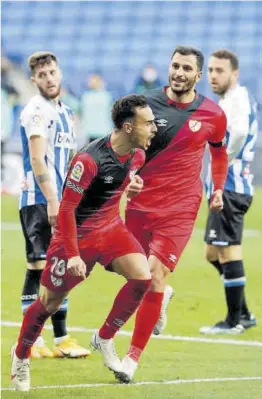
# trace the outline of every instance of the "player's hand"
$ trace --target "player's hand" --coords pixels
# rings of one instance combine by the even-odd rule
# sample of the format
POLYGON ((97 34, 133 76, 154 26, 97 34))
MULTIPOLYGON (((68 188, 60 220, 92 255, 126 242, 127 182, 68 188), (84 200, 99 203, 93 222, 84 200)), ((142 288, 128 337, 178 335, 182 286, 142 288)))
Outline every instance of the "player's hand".
POLYGON ((54 227, 57 221, 58 212, 59 210, 59 201, 56 199, 52 199, 47 202, 47 207, 48 221, 51 226, 54 227))
POLYGON ((127 199, 130 199, 140 193, 143 187, 143 180, 140 176, 136 175, 132 178, 132 179, 130 183, 128 185, 126 189, 126 193, 127 199))
POLYGON ((219 189, 219 190, 214 191, 211 198, 210 209, 212 211, 221 211, 223 208, 223 191, 219 189))
POLYGON ((76 256, 68 259, 67 268, 69 274, 73 276, 80 277, 84 280, 86 277, 86 265, 83 261, 80 256, 76 256))

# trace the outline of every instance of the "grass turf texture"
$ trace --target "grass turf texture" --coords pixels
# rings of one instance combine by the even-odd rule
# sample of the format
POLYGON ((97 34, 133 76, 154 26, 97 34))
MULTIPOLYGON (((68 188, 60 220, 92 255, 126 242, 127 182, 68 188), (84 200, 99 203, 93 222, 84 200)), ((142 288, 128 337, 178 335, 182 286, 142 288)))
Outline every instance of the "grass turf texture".
MULTIPOLYGON (((36 360, 31 362, 31 372, 32 386, 48 385, 107 384, 112 385, 83 388, 54 388, 33 390, 28 393, 2 391, 2 398, 85 398, 122 398, 125 394, 131 398, 175 398, 243 398, 260 397, 262 390, 262 380, 187 383, 182 385, 160 384, 156 385, 126 386, 116 385, 112 374, 103 366, 100 354, 94 353, 86 360, 36 360)), ((262 376, 262 347, 254 347, 209 343, 173 341, 152 339, 141 359, 141 363, 135 377, 136 382, 148 381, 157 382, 176 380, 262 376)), ((169 309, 169 318, 165 334, 199 337, 198 328, 203 325, 210 325, 223 318, 226 311, 222 284, 215 270, 205 262, 203 255, 203 241, 201 232, 193 235, 180 261, 176 271, 170 277, 169 282, 175 289, 175 295, 169 309)), ((71 292, 68 316, 68 326, 82 326, 88 328, 98 328, 102 323, 113 302, 114 296, 125 280, 111 273, 107 273, 98 264, 89 279, 71 292)), ((2 321, 21 321, 20 298, 25 270, 24 243, 21 230, 10 230, 2 229, 2 321)), ((248 279, 246 292, 250 308, 256 315, 259 323, 262 319, 261 276, 262 249, 260 236, 244 238, 243 245, 246 270, 248 279)), ((10 348, 17 338, 18 327, 2 327, 2 388, 10 388, 10 348)), ((262 190, 260 188, 246 217, 245 228, 262 231, 262 190)), ((17 198, 2 196, 2 221, 18 223, 17 198)), ((254 328, 237 337, 218 337, 239 340, 262 341, 262 326, 254 328)), ((118 353, 123 356, 129 345, 130 337, 117 336, 115 340, 118 353)), ((206 204, 204 200, 195 227, 204 228, 206 215, 206 204)), ((71 333, 84 346, 88 346, 91 337, 90 333, 71 333)), ((44 336, 49 346, 52 346, 52 331, 44 330, 44 336)), ((123 329, 131 331, 134 318, 123 329)))

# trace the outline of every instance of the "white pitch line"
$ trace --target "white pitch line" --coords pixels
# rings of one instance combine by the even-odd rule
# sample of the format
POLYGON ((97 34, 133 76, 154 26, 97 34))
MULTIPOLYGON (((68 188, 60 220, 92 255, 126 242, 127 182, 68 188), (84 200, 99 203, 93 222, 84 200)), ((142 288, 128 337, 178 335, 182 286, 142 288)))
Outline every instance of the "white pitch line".
MULTIPOLYGON (((3 230, 7 230, 16 231, 21 230, 21 226, 19 223, 13 222, 2 222, 1 225, 1 229, 3 230)), ((243 234, 244 236, 249 237, 261 237, 262 235, 262 230, 256 229, 244 229, 243 234)), ((194 234, 199 235, 203 235, 205 230, 202 228, 195 228, 194 230, 194 234)))
MULTIPOLYGON (((262 376, 256 377, 236 377, 214 378, 198 379, 178 380, 180 379, 165 381, 144 381, 135 383, 127 384, 111 383, 113 384, 105 383, 86 384, 66 385, 61 385, 39 386, 31 387, 32 390, 47 389, 52 389, 87 388, 113 387, 131 387, 135 386, 156 385, 175 385, 195 383, 205 383, 228 382, 251 381, 262 380, 262 376)), ((1 391, 13 391, 13 388, 1 388, 1 391)))
MULTIPOLYGON (((158 336, 152 335, 151 338, 155 339, 173 341, 178 341, 197 342, 217 344, 221 344, 240 345, 245 346, 262 347, 262 341, 235 340, 231 339, 215 338, 189 337, 183 336, 176 336, 163 334, 158 336)), ((67 327, 68 331, 74 332, 93 333, 97 329, 90 329, 83 327, 67 327)), ((17 322, 5 321, 1 321, 1 327, 20 327, 21 323, 17 322)), ((124 336, 132 336, 132 332, 128 331, 121 330, 116 334, 124 336)), ((44 327, 49 330, 52 330, 53 328, 50 324, 44 327)))

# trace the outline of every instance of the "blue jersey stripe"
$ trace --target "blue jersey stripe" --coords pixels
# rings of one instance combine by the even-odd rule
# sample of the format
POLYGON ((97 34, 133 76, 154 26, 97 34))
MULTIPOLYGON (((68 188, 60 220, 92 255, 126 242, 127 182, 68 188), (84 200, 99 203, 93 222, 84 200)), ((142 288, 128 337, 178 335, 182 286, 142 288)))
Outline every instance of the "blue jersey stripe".
POLYGON ((248 167, 249 169, 249 162, 245 161, 243 161, 242 164, 242 179, 244 187, 244 193, 247 195, 251 195, 251 189, 246 178, 245 177, 245 168, 248 167))
POLYGON ((68 166, 69 154, 69 149, 65 149, 65 157, 64 170, 64 174, 65 176, 67 175, 69 164, 68 166))
POLYGON ((20 208, 18 209, 21 209, 26 206, 27 206, 28 202, 28 191, 22 191, 21 195, 20 208))
POLYGON ((28 140, 26 134, 25 129, 22 125, 20 128, 20 129, 22 145, 23 157, 23 161, 24 173, 26 174, 27 171, 31 169, 30 158, 29 150, 28 145, 28 140))
POLYGON ((226 142, 226 146, 228 146, 229 139, 230 135, 228 131, 226 129, 226 136, 225 134, 226 142))
MULTIPOLYGON (((242 148, 239 153, 229 166, 227 178, 225 184, 225 190, 233 192, 237 192, 246 195, 253 195, 252 175, 250 171, 250 163, 252 162, 256 145, 257 133, 256 106, 256 104, 249 94, 250 109, 249 122, 249 131, 246 138, 245 142, 242 148)), ((207 197, 210 198, 212 191, 212 181, 210 171, 210 164, 209 167, 209 172, 207 177, 205 186, 207 193, 207 197)), ((227 129, 226 134, 226 146, 228 146, 229 141, 230 137, 230 133, 227 129)), ((243 88, 241 88, 241 89, 243 93, 243 88)))
MULTIPOLYGON (((26 179, 26 175, 27 171, 32 170, 30 162, 30 157, 28 145, 28 140, 26 135, 25 128, 21 125, 20 130, 22 145, 23 163, 24 175, 26 179)), ((25 183, 25 187, 23 187, 21 192, 20 197, 19 209, 21 209, 26 206, 27 206, 28 202, 28 191, 26 188, 26 181, 25 183)))
POLYGON ((230 191, 235 192, 235 182, 233 170, 233 165, 230 165, 228 171, 227 180, 226 178, 225 186, 225 190, 226 190, 230 191))
MULTIPOLYGON (((64 176, 66 176, 68 168, 69 151, 68 147, 63 149, 64 153, 64 165, 63 169, 64 173, 64 176)), ((64 113, 60 113, 59 115, 61 119, 63 125, 63 129, 64 133, 69 133, 69 126, 64 113)), ((73 114, 72 111, 66 108, 67 115, 68 115, 71 119, 73 114)), ((62 197, 62 189, 63 181, 62 184, 60 187, 61 191, 60 194, 62 197)))
MULTIPOLYGON (((254 137, 254 136, 249 134, 247 137, 244 145, 240 152, 236 158, 238 159, 242 159, 243 158, 243 154, 245 150, 247 145, 254 137)), ((255 144, 254 142, 253 149, 255 148, 255 144)), ((251 150, 252 152, 252 149, 251 150)))
POLYGON ((32 100, 21 114, 21 136, 23 151, 23 163, 25 179, 26 182, 21 193, 19 207, 23 207, 36 203, 46 203, 46 200, 39 187, 33 174, 32 167, 30 161, 29 147, 27 133, 24 126, 30 126, 30 122, 32 117, 30 109, 34 109, 35 104, 43 115, 45 126, 42 134, 45 134, 47 142, 47 149, 45 157, 45 161, 51 177, 55 184, 59 200, 61 200, 63 184, 67 173, 70 150, 74 145, 73 120, 73 112, 62 104, 56 105, 40 96, 36 96, 32 100))
POLYGON ((55 147, 55 162, 56 180, 56 184, 58 193, 58 197, 60 201, 60 190, 59 190, 61 183, 60 183, 59 166, 56 165, 60 165, 60 154, 61 148, 57 147, 55 147))
POLYGON ((69 127, 64 113, 59 113, 59 115, 61 119, 63 125, 63 129, 65 133, 69 133, 69 127))

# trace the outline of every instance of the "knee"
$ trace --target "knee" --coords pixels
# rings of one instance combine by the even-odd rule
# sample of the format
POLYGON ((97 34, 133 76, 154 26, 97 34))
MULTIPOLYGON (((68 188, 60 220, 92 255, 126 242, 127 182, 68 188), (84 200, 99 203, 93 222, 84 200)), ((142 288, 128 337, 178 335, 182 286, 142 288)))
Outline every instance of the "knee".
POLYGON ((239 280, 241 286, 245 281, 245 274, 243 262, 238 260, 239 261, 231 261, 224 264, 223 263, 224 270, 224 274, 226 279, 231 280, 237 279, 241 279, 241 281, 239 280))
POLYGON ((133 268, 131 274, 132 272, 131 278, 134 279, 144 281, 148 281, 148 279, 151 283, 151 273, 149 265, 147 259, 145 258, 144 260, 143 258, 143 262, 137 263, 136 267, 133 268))
POLYGON ((140 278, 142 280, 151 282, 152 280, 152 275, 149 269, 149 266, 147 270, 146 268, 141 275, 140 278))
POLYGON ((57 304, 55 301, 51 300, 49 300, 44 303, 42 302, 43 305, 48 313, 52 314, 51 315, 55 313, 59 310, 61 303, 57 304))
POLYGON ((57 312, 59 309, 62 303, 62 300, 57 300, 59 299, 52 298, 47 295, 43 295, 41 298, 42 305, 43 305, 47 312, 51 314, 51 315, 57 312))
POLYGON ((212 245, 207 245, 205 249, 205 257, 208 262, 211 263, 218 260, 218 256, 216 248, 212 245))
POLYGON ((154 291, 156 291, 163 292, 166 284, 166 280, 167 274, 163 268, 154 268, 151 272, 151 278, 152 276, 151 285, 151 289, 154 291))
POLYGON ((151 281, 153 285, 157 285, 161 284, 161 281, 162 283, 164 277, 163 274, 164 273, 159 272, 161 271, 155 270, 153 271, 152 272, 152 277, 151 281))
POLYGON ((27 262, 27 269, 30 270, 38 270, 40 271, 44 269, 45 267, 46 261, 41 260, 31 263, 27 262))
POLYGON ((223 265, 223 263, 235 261, 242 260, 242 247, 239 245, 230 245, 232 246, 225 247, 220 249, 219 254, 219 260, 223 265))

